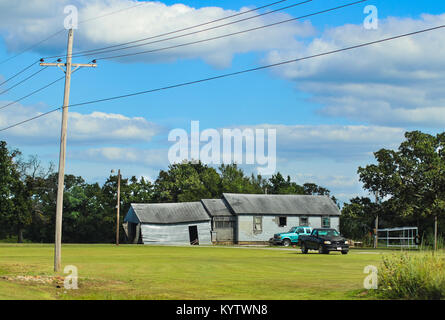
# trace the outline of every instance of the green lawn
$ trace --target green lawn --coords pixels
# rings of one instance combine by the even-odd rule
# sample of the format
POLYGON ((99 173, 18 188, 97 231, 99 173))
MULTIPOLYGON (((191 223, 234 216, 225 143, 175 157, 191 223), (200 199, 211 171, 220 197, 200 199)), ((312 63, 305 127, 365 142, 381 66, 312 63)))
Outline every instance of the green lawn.
POLYGON ((205 299, 256 299, 266 300, 273 299, 362 299, 367 297, 363 293, 364 267, 368 265, 379 265, 381 261, 381 254, 390 254, 372 250, 352 250, 347 256, 332 252, 329 256, 316 253, 304 255, 297 249, 276 249, 217 247, 166 247, 123 245, 118 247, 111 245, 64 245, 62 252, 63 266, 74 265, 79 269, 79 290, 66 290, 62 287, 57 289, 56 284, 42 284, 17 280, 13 277, 26 275, 41 276, 53 276, 53 245, 26 244, 22 245, 0 244, 0 299, 205 299))

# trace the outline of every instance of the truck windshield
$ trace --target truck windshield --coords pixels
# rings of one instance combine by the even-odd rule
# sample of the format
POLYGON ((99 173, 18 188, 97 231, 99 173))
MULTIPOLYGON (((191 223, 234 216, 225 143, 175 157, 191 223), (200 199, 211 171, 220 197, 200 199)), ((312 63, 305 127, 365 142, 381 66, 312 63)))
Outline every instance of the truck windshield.
POLYGON ((336 230, 332 229, 329 229, 325 230, 318 230, 318 235, 321 236, 339 236, 339 234, 336 230))
POLYGON ((294 233, 296 231, 297 227, 295 227, 291 228, 288 232, 290 233, 294 233))

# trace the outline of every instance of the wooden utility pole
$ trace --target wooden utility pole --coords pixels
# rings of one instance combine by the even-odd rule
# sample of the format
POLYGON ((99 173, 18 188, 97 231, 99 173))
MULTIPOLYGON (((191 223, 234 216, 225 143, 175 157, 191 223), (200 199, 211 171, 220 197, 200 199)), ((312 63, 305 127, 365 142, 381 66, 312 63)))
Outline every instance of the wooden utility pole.
POLYGON ((378 246, 378 222, 379 218, 378 214, 377 214, 375 222, 375 241, 374 248, 377 248, 378 246))
POLYGON ((438 226, 438 219, 437 215, 435 215, 435 219, 434 234, 434 251, 437 251, 437 242, 438 226))
MULTIPOLYGON (((377 211, 377 215, 375 221, 375 235, 374 248, 377 248, 378 246, 378 228, 379 222, 378 224, 379 216, 377 211)), ((377 206, 379 203, 379 199, 377 191, 375 194, 375 199, 377 206)))
POLYGON ((118 171, 118 178, 117 197, 117 215, 116 234, 116 244, 118 247, 119 243, 119 232, 120 228, 119 227, 120 209, 120 183, 121 179, 120 168, 118 171))
POLYGON ((73 29, 70 29, 68 35, 68 41, 66 63, 60 63, 60 58, 58 63, 43 63, 43 58, 41 61, 40 66, 56 66, 60 68, 65 72, 65 80, 64 99, 62 113, 61 140, 60 141, 59 167, 58 176, 58 185, 56 209, 55 243, 54 268, 55 273, 61 271, 61 250, 62 228, 63 203, 64 185, 65 164, 66 154, 67 125, 68 123, 68 111, 71 79, 72 67, 76 67, 76 69, 80 67, 96 67, 96 64, 73 64, 72 61, 73 37, 73 29), (61 68, 65 66, 65 71, 61 68))

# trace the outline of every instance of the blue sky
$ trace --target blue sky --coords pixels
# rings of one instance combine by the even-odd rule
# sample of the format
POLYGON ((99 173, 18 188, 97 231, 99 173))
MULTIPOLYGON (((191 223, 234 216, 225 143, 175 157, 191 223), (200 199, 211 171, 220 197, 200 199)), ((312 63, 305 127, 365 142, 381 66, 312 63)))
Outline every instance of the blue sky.
MULTIPOLYGON (((201 129, 276 127, 277 131, 278 170, 301 183, 314 182, 327 187, 343 201, 363 193, 356 174, 357 168, 372 162, 372 152, 382 148, 395 148, 402 140, 404 131, 417 129, 431 133, 442 132, 445 116, 445 95, 440 89, 445 80, 443 70, 444 30, 437 31, 387 44, 291 65, 126 99, 73 108, 69 124, 67 172, 84 176, 89 181, 103 182, 112 168, 121 168, 125 175, 146 176, 154 180, 159 170, 167 168, 166 153, 171 144, 167 140, 168 132, 176 127, 190 131, 190 121, 199 120, 201 129)), ((440 1, 403 1, 387 0, 367 2, 300 21, 222 40, 218 40, 154 55, 144 55, 134 59, 100 61, 97 69, 85 68, 72 76, 71 103, 75 103, 155 88, 241 70, 425 28, 445 23, 444 6, 440 1), (379 26, 378 30, 365 30, 362 25, 366 15, 362 12, 367 4, 378 7, 379 26)), ((238 12, 243 7, 255 8, 264 5, 268 1, 165 1, 149 4, 80 25, 75 32, 75 51, 107 46, 193 25, 238 12)), ((81 20, 121 9, 136 4, 131 0, 55 1, 48 13, 48 1, 19 1, 15 4, 0 0, 0 62, 61 28, 64 19, 63 8, 70 3, 78 6, 81 20)), ((57 163, 60 128, 60 114, 26 124, 20 129, 1 132, 0 138, 27 154, 38 154, 44 161, 57 163)), ((61 105, 63 95, 63 80, 56 85, 0 112, 0 127, 61 105)), ((66 31, 31 51, 0 65, 0 82, 34 61, 44 56, 62 54, 66 43, 66 31)), ((354 1, 316 0, 281 13, 217 31, 207 36, 218 35, 334 7, 354 1)), ((0 96, 0 106, 26 94, 63 75, 59 68, 49 68, 31 80, 0 96)), ((289 0, 272 8, 277 8, 298 2, 289 0)), ((88 62, 91 58, 77 57, 76 62, 88 62)), ((23 75, 28 75, 40 69, 37 65, 23 75)), ((255 167, 245 166, 247 172, 255 172, 255 167)), ((0 89, 5 89, 16 81, 12 81, 0 89)), ((180 38, 174 44, 186 41, 180 38)))

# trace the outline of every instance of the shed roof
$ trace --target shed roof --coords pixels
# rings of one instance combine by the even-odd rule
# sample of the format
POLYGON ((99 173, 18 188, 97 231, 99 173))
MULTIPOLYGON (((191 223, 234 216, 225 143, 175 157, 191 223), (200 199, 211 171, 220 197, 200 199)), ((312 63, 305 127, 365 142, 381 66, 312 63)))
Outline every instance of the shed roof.
POLYGON ((203 206, 201 202, 186 202, 182 203, 172 203, 150 204, 131 204, 130 212, 132 209, 141 223, 166 224, 170 224, 190 222, 209 221, 210 218, 203 206))
POLYGON ((230 211, 230 210, 222 199, 204 199, 200 201, 203 203, 203 204, 208 213, 211 217, 218 216, 233 216, 233 215, 230 211))
POLYGON ((227 202, 235 214, 245 214, 278 215, 305 215, 309 216, 314 215, 340 215, 340 211, 334 202, 327 196, 297 195, 276 195, 254 194, 236 194, 224 193, 223 197, 227 202))

